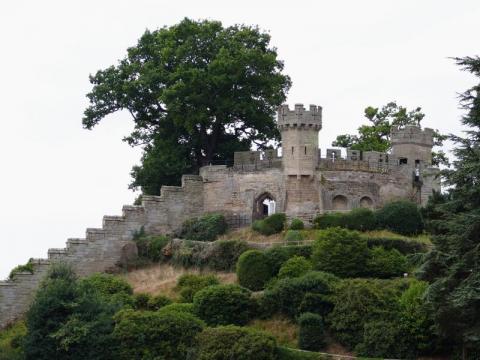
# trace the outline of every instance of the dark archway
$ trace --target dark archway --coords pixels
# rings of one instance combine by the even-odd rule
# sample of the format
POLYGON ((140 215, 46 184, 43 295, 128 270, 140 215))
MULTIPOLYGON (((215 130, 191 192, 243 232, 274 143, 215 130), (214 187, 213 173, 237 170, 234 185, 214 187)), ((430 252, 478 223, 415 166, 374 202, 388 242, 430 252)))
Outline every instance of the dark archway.
POLYGON ((366 196, 365 196, 360 199, 360 207, 363 208, 373 209, 373 201, 370 197, 366 196))
POLYGON ((253 206, 253 210, 252 219, 255 221, 266 217, 276 212, 276 200, 269 192, 265 192, 258 196, 255 200, 253 206))
POLYGON ((346 197, 342 195, 338 195, 333 198, 332 203, 333 210, 341 211, 344 210, 348 210, 348 201, 346 197))

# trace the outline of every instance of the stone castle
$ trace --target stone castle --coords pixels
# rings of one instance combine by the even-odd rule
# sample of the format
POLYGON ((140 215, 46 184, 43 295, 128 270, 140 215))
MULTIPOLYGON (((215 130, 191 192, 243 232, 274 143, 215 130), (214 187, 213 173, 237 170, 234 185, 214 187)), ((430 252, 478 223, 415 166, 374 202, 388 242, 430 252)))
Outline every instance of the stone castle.
POLYGON ((122 216, 104 216, 102 229, 86 229, 86 237, 82 239, 68 239, 65 249, 48 249, 48 259, 32 259, 33 273, 28 272, 18 273, 11 279, 0 282, 0 328, 19 317, 27 310, 37 288, 52 262, 59 261, 70 263, 79 276, 111 270, 122 260, 134 234, 142 228, 150 234, 174 233, 186 219, 213 212, 222 212, 232 227, 245 226, 256 220, 275 212, 285 212, 288 218, 298 217, 309 223, 316 214, 331 211, 345 211, 360 207, 376 208, 391 200, 401 198, 424 204, 433 190, 439 190, 438 168, 432 166, 433 130, 414 126, 393 129, 391 134, 392 150, 389 154, 370 151, 347 150, 345 159, 339 149, 327 149, 326 154, 321 153, 318 142, 318 134, 322 127, 322 107, 311 105, 307 111, 302 104, 297 104, 293 110, 283 104, 278 111, 278 126, 282 139, 282 157, 277 150, 238 152, 234 154, 233 168, 222 165, 201 167, 199 175, 183 175, 181 187, 163 186, 160 196, 143 196, 142 206, 124 206, 122 216))

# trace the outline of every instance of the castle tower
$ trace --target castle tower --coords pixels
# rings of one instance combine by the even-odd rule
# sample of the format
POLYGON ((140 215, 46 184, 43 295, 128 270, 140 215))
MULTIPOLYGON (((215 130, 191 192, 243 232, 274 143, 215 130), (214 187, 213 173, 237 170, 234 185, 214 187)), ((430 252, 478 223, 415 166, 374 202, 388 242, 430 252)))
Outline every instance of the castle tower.
POLYGON ((309 110, 305 110, 303 104, 295 104, 294 110, 290 110, 288 105, 283 104, 278 109, 278 121, 277 125, 281 133, 282 143, 282 158, 285 175, 291 176, 296 175, 297 177, 306 176, 313 176, 318 162, 319 153, 318 140, 318 133, 322 127, 322 107, 310 104, 309 110))
POLYGON ((408 165, 413 168, 421 164, 424 168, 432 165, 433 129, 428 128, 422 129, 418 126, 408 125, 403 128, 393 127, 391 133, 392 155, 399 160, 399 164, 408 165))

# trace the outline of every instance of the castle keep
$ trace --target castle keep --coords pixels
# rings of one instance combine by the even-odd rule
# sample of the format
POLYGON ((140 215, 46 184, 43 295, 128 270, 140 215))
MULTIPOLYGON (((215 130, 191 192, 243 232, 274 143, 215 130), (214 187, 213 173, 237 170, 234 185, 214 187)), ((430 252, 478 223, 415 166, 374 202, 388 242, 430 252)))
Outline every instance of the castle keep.
POLYGON ((278 109, 278 126, 282 139, 282 155, 276 150, 239 152, 234 154, 233 167, 215 165, 201 168, 199 175, 183 175, 181 187, 169 186, 162 187, 160 196, 143 196, 142 206, 124 206, 122 216, 105 216, 101 229, 87 229, 85 239, 68 239, 65 249, 49 249, 47 259, 32 259, 33 272, 18 273, 11 279, 0 282, 0 328, 22 315, 27 310, 37 288, 52 262, 61 261, 71 264, 79 276, 106 271, 116 266, 121 259, 135 232, 143 227, 148 234, 174 233, 186 219, 212 212, 221 212, 233 227, 249 225, 253 221, 275 212, 285 212, 289 218, 298 217, 308 222, 317 214, 329 211, 345 211, 360 207, 376 208, 390 200, 402 198, 425 204, 432 190, 439 190, 438 168, 432 166, 433 130, 414 126, 393 129, 391 134, 392 150, 389 154, 370 151, 363 152, 347 149, 345 158, 339 149, 327 149, 325 155, 320 152, 318 141, 318 134, 322 127, 322 107, 311 105, 307 111, 302 104, 297 104, 292 111, 286 104, 278 109))

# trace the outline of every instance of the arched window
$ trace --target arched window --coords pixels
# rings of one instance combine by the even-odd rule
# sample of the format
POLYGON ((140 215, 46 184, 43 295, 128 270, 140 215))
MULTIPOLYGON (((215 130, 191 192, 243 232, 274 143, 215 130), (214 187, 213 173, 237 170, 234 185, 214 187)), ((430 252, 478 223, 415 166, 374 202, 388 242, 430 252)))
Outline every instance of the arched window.
POLYGON ((365 196, 360 199, 360 207, 363 208, 367 208, 372 209, 373 207, 373 201, 370 197, 366 196, 365 196))
POLYGON ((348 201, 346 197, 342 195, 338 195, 333 198, 332 203, 333 210, 348 210, 348 201))

